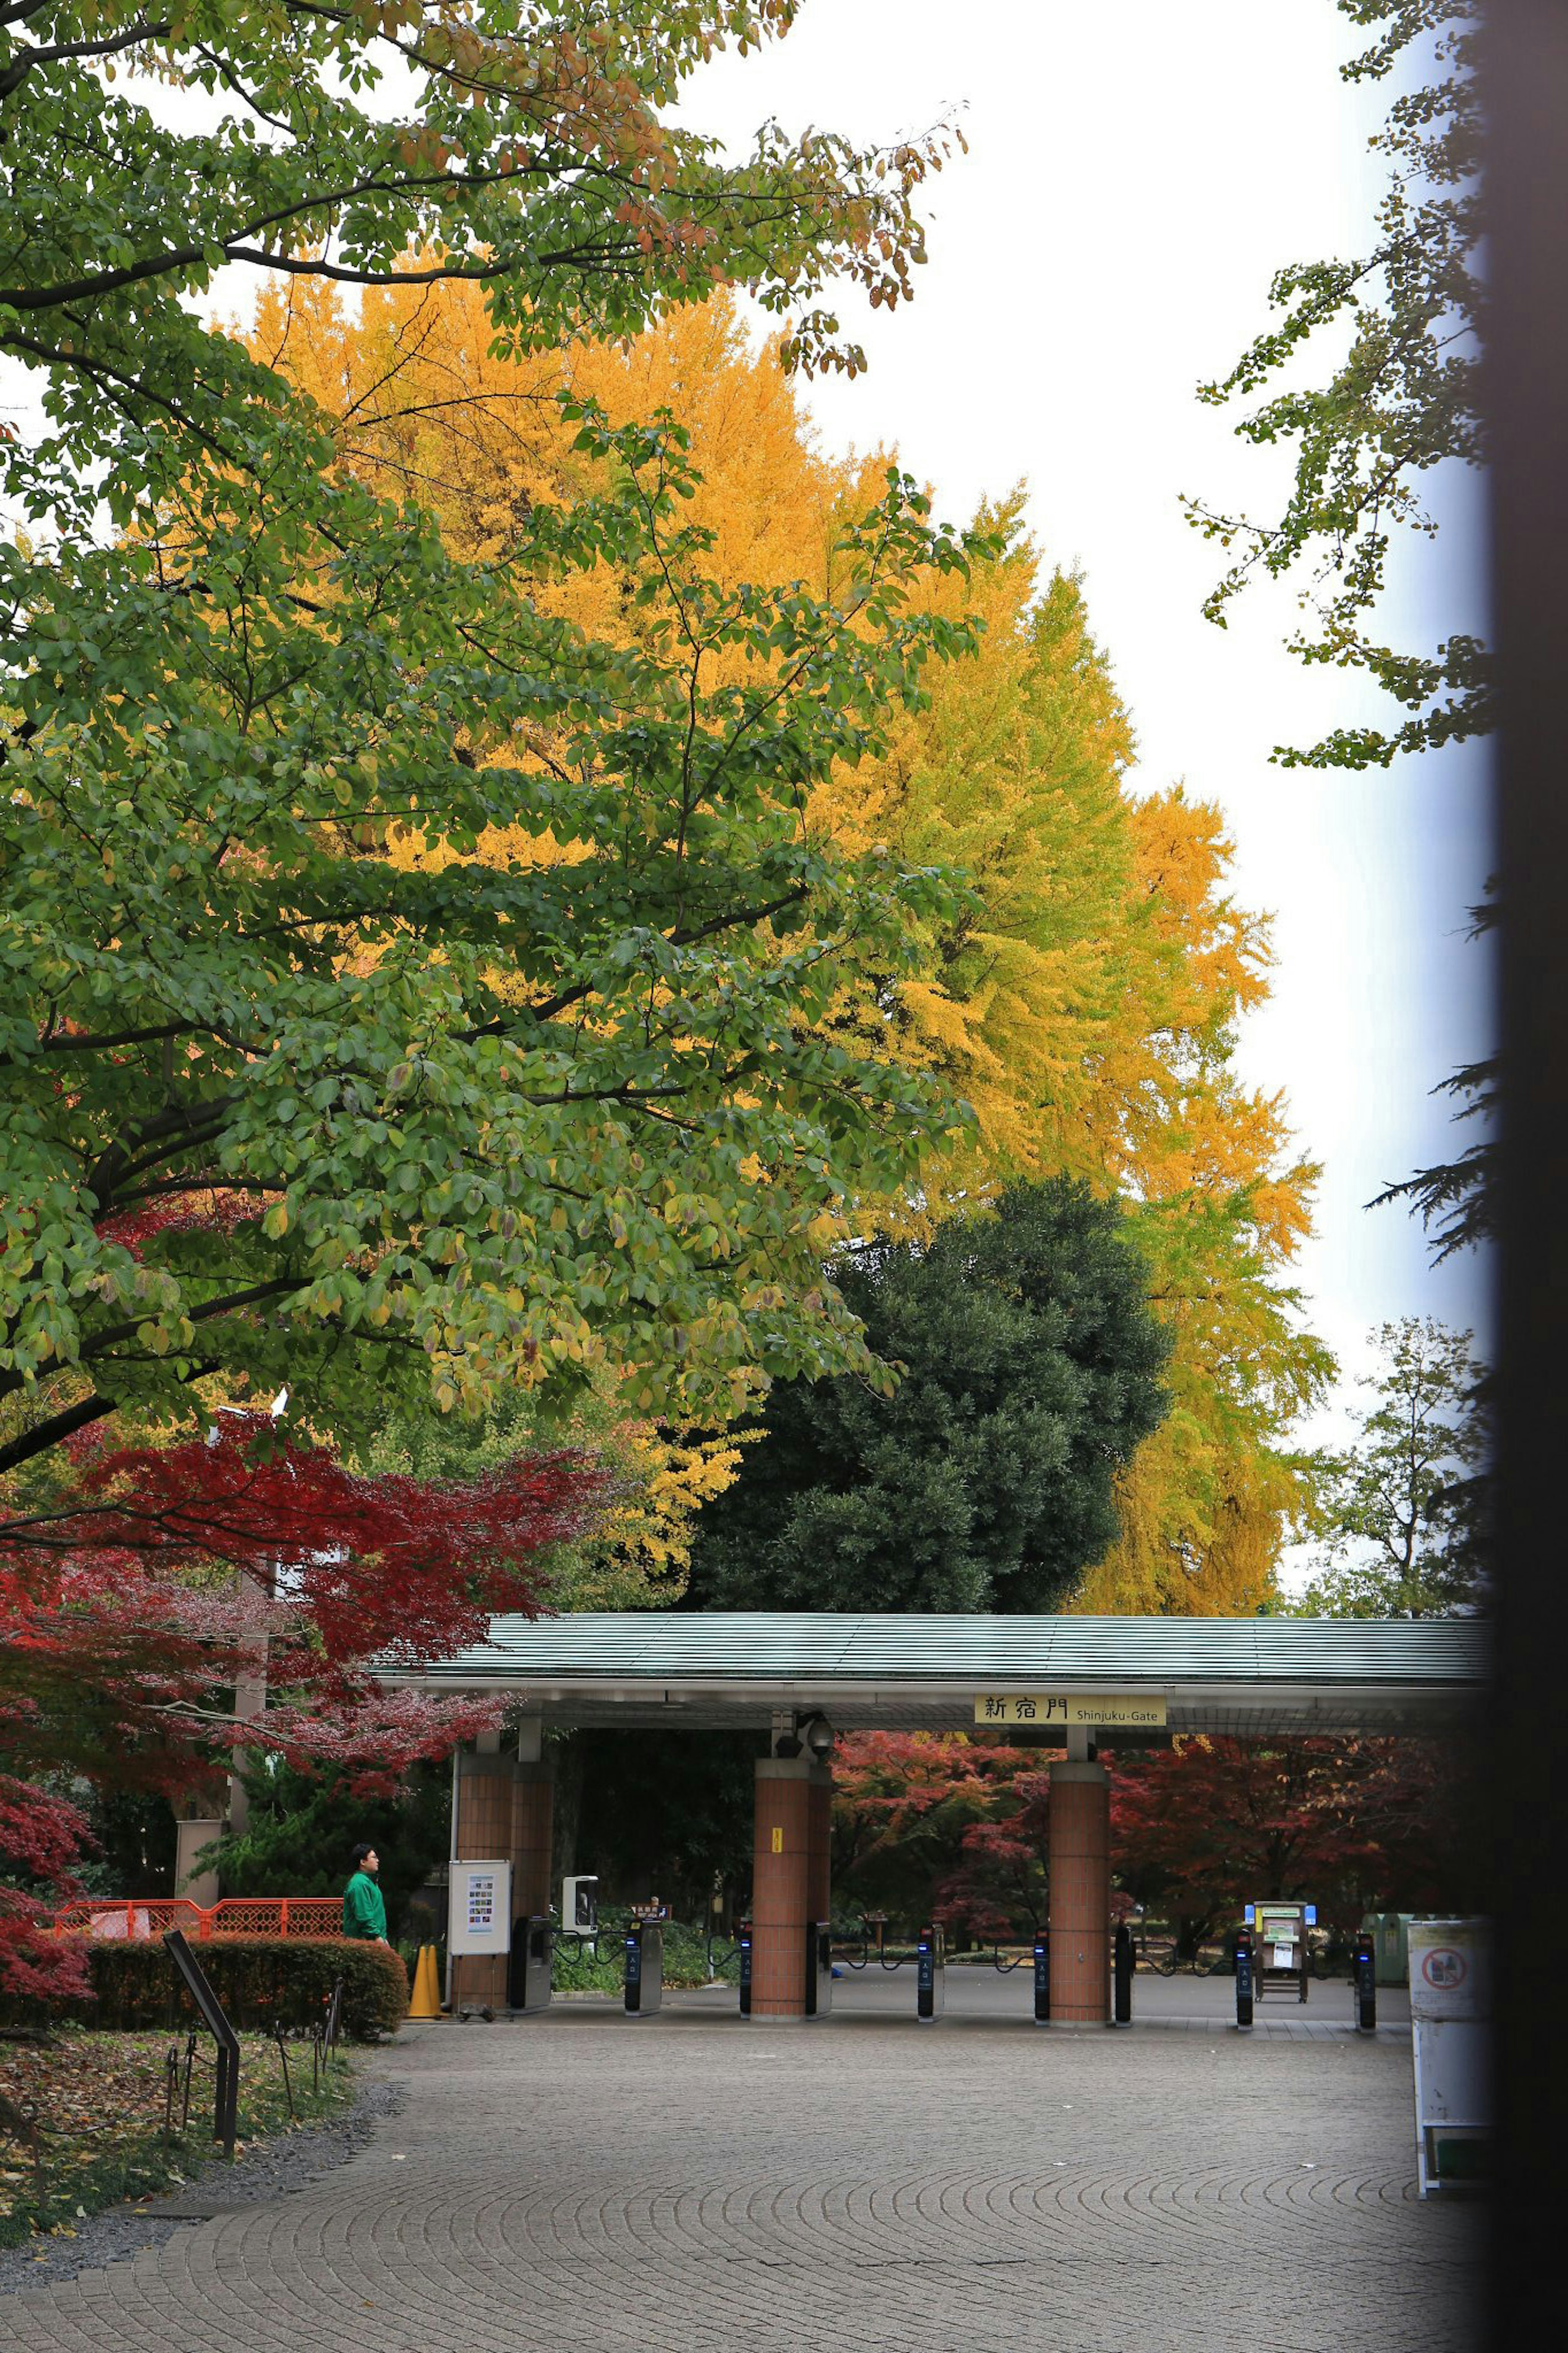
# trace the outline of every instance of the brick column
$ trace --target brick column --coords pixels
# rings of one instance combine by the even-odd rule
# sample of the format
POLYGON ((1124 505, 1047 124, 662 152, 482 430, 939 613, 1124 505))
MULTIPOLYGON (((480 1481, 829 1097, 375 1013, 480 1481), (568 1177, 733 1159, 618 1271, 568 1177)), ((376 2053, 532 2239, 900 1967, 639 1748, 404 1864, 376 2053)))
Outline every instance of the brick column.
POLYGON ((753 1936, 751 2015, 754 2018, 801 2018, 805 2016, 806 1926, 810 1920, 826 1916, 828 1859, 826 1833, 832 1783, 831 1771, 805 1757, 769 1757, 757 1760, 752 1915, 753 1936))
POLYGON ((1050 2017, 1052 2024, 1104 2025, 1110 2023, 1109 1781, 1105 1767, 1094 1762, 1074 1760, 1051 1765, 1048 1828, 1050 2017))
POLYGON ((548 1915, 552 1898, 553 1785, 553 1759, 516 1765, 512 1794, 512 1825, 510 1847, 513 1868, 513 1917, 548 1915))
MULTIPOLYGON (((514 1859, 514 1810, 518 1768, 514 1756, 462 1749, 455 1760, 453 1840, 453 1861, 514 1859)), ((507 2007, 509 1962, 507 1955, 453 1955, 448 1973, 452 2007, 479 2008, 487 2004, 499 2010, 507 2007)))

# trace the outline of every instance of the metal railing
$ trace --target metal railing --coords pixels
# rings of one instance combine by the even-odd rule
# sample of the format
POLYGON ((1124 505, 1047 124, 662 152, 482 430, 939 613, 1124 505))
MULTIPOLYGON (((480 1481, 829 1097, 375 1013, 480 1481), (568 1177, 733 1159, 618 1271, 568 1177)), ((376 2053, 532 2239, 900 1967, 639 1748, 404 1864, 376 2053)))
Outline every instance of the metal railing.
POLYGON ((334 1897, 226 1898, 209 1907, 199 1906, 187 1898, 110 1899, 88 1897, 60 1907, 54 1912, 51 1924, 56 1930, 83 1933, 101 1938, 149 1941, 176 1928, 194 1941, 207 1942, 216 1935, 251 1935, 318 1937, 342 1935, 342 1899, 334 1897))

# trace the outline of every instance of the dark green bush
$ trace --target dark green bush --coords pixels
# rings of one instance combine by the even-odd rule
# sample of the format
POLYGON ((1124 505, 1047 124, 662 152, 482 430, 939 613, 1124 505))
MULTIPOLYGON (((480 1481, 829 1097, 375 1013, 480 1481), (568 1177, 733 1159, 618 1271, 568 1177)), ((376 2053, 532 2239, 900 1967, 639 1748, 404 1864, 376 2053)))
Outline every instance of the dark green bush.
MULTIPOLYGON (((337 1977, 344 1978, 341 2029, 352 2040, 369 2040, 379 2031, 396 2031, 407 2010, 408 1989, 405 1968, 395 1950, 366 1942, 340 1939, 229 1936, 193 1944, 192 1949, 232 2024, 240 2029, 310 2028, 321 2017, 337 1977)), ((195 2021, 195 2010, 161 1941, 93 1940, 89 1962, 97 2000, 81 2013, 95 2025, 109 2029, 160 2028, 195 2021)))

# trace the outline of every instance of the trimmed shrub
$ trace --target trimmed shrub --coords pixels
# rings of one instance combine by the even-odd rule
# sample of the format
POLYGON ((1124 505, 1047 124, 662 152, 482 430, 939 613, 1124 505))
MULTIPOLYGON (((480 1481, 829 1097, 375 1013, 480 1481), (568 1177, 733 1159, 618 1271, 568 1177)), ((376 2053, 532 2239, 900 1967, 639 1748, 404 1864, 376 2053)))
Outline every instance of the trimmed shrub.
MULTIPOLYGON (((311 2028, 321 2017, 338 1977, 344 1978, 341 2029, 351 2040, 369 2040, 378 2031, 395 2032, 407 2011, 408 1986, 405 1968, 395 1950, 365 1941, 334 1938, 227 1936, 193 1944, 192 1950, 230 2021, 237 2028, 262 2030, 311 2028)), ((89 1946, 89 1968, 97 2000, 81 2015, 108 2030, 178 2027, 195 2022, 195 2009, 161 1940, 94 1939, 89 1946)))

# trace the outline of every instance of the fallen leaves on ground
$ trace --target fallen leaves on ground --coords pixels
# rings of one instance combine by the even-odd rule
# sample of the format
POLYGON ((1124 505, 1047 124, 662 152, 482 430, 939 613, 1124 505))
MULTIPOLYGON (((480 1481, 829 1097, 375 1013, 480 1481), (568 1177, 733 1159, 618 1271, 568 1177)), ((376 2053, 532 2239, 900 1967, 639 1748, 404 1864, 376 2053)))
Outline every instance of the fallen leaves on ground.
MULTIPOLYGON (((47 2046, 0 2044, 0 2244, 16 2244, 41 2229, 66 2235, 80 2221, 120 2198, 143 2196, 178 2182, 217 2148, 210 2138, 214 2094, 213 2045, 205 2035, 197 2040, 192 2070, 188 2126, 183 2126, 186 2036, 162 2032, 107 2032, 67 2026, 47 2046), (172 2136, 165 2139, 167 2068, 171 2051, 178 2063, 172 2136)), ((277 2043, 262 2034, 245 2034, 241 2039, 237 2160, 248 2143, 289 2126, 289 2112, 277 2043)), ((310 2046, 301 2043, 289 2049, 294 2106, 300 2121, 313 2120, 341 2105, 349 2094, 351 2070, 340 2056, 319 2091, 312 2091, 310 2046)))

